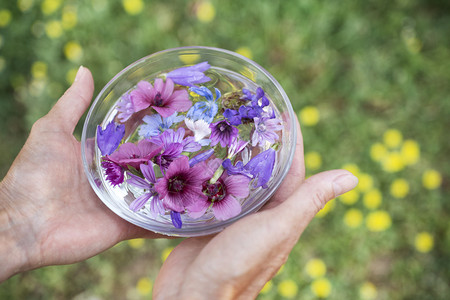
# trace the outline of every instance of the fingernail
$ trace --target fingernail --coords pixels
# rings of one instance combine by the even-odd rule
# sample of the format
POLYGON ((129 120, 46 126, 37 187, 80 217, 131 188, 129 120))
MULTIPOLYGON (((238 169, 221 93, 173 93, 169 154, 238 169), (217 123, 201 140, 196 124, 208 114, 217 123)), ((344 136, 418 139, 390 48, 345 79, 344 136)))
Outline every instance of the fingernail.
POLYGON ((345 193, 351 190, 357 186, 358 182, 358 178, 349 172, 346 172, 348 173, 339 176, 333 180, 333 186, 334 192, 336 197, 345 193))
POLYGON ((74 82, 77 82, 83 75, 85 71, 85 67, 81 65, 78 70, 76 76, 74 80, 74 82))

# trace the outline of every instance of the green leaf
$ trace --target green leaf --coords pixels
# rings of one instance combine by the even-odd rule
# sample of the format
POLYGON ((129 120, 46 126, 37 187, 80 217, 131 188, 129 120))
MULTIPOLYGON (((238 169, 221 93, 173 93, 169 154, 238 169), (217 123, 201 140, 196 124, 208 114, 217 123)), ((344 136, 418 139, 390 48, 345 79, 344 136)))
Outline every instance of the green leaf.
POLYGON ((242 140, 246 141, 250 141, 251 134, 253 130, 254 126, 254 123, 245 123, 247 124, 243 124, 239 125, 238 130, 239 128, 239 136, 241 139, 242 140))

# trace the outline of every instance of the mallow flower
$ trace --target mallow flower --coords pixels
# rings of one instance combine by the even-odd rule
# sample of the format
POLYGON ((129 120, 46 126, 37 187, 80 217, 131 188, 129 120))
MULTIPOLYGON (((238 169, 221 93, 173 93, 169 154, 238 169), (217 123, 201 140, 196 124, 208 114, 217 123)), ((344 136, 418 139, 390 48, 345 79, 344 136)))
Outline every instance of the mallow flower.
POLYGON ((203 73, 208 70, 210 66, 208 62, 203 62, 192 66, 183 67, 179 68, 167 73, 166 78, 172 79, 174 83, 185 86, 193 86, 193 85, 207 82, 211 80, 211 79, 203 73))
POLYGON ((127 170, 129 165, 134 168, 139 169, 141 164, 147 163, 150 160, 155 156, 161 152, 162 146, 153 143, 147 140, 140 140, 137 145, 133 143, 128 142, 121 145, 118 150, 111 154, 112 155, 107 155, 104 159, 115 163, 121 166, 127 170))
POLYGON ((239 131, 236 127, 231 125, 227 120, 223 120, 217 122, 210 125, 211 131, 211 146, 214 146, 219 143, 222 147, 226 147, 230 145, 233 140, 237 138, 239 131))
POLYGON ((122 124, 116 125, 114 121, 110 121, 104 130, 99 124, 97 127, 97 143, 98 147, 103 155, 110 155, 116 150, 125 134, 125 126, 122 124))

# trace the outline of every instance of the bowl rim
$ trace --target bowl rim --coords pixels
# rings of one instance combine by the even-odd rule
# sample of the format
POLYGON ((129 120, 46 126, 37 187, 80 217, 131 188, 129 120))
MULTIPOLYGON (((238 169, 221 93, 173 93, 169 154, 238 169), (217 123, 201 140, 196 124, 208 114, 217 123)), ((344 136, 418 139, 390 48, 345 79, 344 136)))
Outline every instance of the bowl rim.
POLYGON ((190 237, 207 235, 217 233, 221 231, 228 226, 242 218, 259 210, 273 195, 277 191, 291 168, 296 149, 297 131, 296 116, 289 98, 277 80, 265 69, 257 63, 250 59, 233 51, 219 48, 203 46, 186 46, 167 49, 148 55, 137 60, 126 67, 114 76, 100 91, 91 105, 84 122, 81 138, 81 157, 85 173, 92 188, 100 200, 104 204, 117 215, 126 221, 143 228, 154 232, 169 236, 190 237), (228 55, 243 60, 248 64, 253 66, 266 76, 275 87, 281 95, 287 107, 290 123, 290 139, 292 143, 286 162, 288 167, 283 168, 272 184, 271 188, 266 195, 266 199, 258 203, 246 211, 241 213, 234 217, 214 224, 210 224, 193 228, 181 228, 179 229, 174 227, 169 230, 165 226, 143 224, 138 220, 130 219, 128 215, 124 214, 121 209, 102 199, 103 194, 99 189, 90 173, 86 155, 86 144, 87 126, 92 115, 94 109, 102 97, 101 97, 120 77, 131 69, 151 58, 157 56, 172 52, 188 51, 186 50, 195 50, 200 51, 204 50, 228 55))

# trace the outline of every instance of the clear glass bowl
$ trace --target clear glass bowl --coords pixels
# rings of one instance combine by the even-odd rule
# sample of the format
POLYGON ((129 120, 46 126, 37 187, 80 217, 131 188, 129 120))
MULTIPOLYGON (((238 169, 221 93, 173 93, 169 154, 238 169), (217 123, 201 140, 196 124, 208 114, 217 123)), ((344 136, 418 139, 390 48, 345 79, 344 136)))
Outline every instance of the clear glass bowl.
POLYGON ((161 51, 138 60, 117 74, 101 91, 91 106, 85 121, 82 134, 82 159, 88 180, 96 193, 106 206, 119 216, 129 222, 146 229, 166 235, 187 237, 192 236, 200 236, 216 233, 243 217, 260 209, 270 198, 281 184, 289 169, 294 156, 296 141, 296 130, 295 115, 290 102, 284 90, 272 75, 256 63, 236 53, 222 49, 206 47, 183 47, 161 51), (224 221, 220 221, 206 216, 196 220, 183 220, 183 227, 179 229, 174 227, 169 216, 163 216, 153 219, 143 210, 136 212, 129 210, 129 204, 134 200, 134 196, 129 190, 119 187, 112 188, 103 175, 103 170, 100 166, 101 157, 95 142, 97 125, 104 125, 113 119, 117 112, 115 107, 121 95, 135 86, 140 80, 153 78, 162 72, 197 63, 207 61, 213 69, 225 71, 250 80, 262 88, 270 98, 280 117, 283 121, 284 128, 281 137, 281 145, 279 149, 272 179, 268 182, 268 189, 259 188, 251 193, 243 205, 241 213, 235 217, 224 221))

